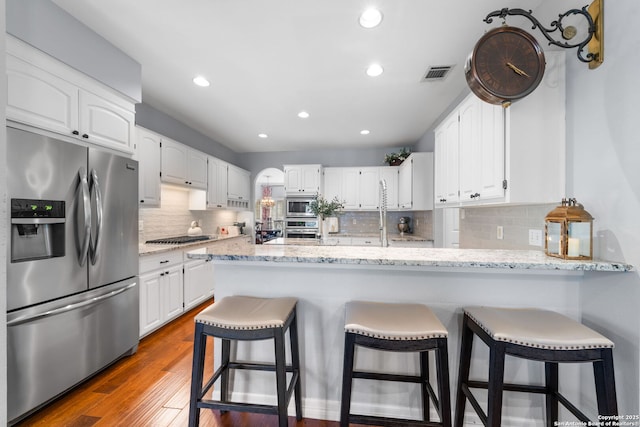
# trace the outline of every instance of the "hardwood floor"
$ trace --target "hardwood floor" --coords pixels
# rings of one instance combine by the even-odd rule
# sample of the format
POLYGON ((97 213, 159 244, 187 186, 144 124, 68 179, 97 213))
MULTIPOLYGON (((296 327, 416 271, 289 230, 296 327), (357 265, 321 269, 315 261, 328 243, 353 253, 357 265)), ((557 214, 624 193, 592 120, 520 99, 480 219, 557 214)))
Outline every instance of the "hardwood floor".
MULTIPOLYGON (((126 357, 21 422, 16 426, 78 427, 101 426, 132 426, 174 427, 187 426, 194 324, 193 317, 209 303, 207 303, 187 313, 173 322, 141 340, 137 353, 130 357, 126 357)), ((202 410, 200 425, 204 427, 277 427, 277 417, 273 415, 250 414, 229 412, 221 416, 218 411, 202 410)), ((289 426, 306 427, 338 427, 337 422, 307 419, 296 422, 295 417, 289 416, 289 426)))

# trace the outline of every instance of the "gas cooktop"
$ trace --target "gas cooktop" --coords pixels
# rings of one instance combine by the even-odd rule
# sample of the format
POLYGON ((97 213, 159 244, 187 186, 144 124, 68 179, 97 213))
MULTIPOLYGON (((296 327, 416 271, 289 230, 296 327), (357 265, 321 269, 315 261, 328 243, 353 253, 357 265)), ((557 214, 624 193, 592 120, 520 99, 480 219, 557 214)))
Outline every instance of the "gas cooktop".
POLYGON ((144 243, 149 244, 181 244, 197 242, 202 241, 211 240, 211 237, 207 235, 201 235, 199 236, 181 236, 162 238, 160 239, 148 240, 144 243))

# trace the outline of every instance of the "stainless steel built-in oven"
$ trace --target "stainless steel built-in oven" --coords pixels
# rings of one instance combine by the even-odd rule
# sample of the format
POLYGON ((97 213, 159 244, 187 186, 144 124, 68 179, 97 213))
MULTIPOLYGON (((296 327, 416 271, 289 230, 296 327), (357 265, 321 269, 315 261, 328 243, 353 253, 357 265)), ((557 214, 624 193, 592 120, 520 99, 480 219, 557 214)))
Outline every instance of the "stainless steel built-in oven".
POLYGON ((311 218, 287 218, 285 221, 285 238, 295 238, 312 239, 316 238, 318 231, 318 219, 315 217, 311 218))
POLYGON ((314 213, 310 210, 310 205, 314 198, 300 197, 295 197, 291 198, 286 198, 286 217, 315 217, 314 213))

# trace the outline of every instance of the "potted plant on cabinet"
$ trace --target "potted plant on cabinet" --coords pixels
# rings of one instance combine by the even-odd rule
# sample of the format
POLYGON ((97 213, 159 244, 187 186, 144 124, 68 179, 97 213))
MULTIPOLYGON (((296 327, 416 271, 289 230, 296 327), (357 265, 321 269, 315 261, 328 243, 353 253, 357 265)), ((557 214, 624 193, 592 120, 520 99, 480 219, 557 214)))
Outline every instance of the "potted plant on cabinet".
POLYGON ((384 162, 392 166, 398 166, 411 154, 410 150, 406 148, 402 148, 399 152, 395 152, 391 153, 385 155, 384 162))

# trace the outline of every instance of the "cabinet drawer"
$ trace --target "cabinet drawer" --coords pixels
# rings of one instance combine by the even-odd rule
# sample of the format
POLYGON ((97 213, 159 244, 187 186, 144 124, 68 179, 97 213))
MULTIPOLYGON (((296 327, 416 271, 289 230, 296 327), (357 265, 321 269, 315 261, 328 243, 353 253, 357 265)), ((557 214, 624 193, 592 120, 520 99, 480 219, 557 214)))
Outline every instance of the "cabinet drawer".
POLYGON ((183 254, 181 250, 175 250, 158 254, 141 256, 139 259, 139 274, 143 274, 157 269, 169 267, 178 264, 182 264, 183 260, 183 254))

